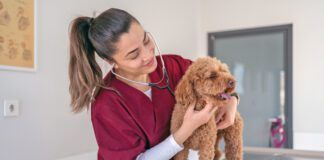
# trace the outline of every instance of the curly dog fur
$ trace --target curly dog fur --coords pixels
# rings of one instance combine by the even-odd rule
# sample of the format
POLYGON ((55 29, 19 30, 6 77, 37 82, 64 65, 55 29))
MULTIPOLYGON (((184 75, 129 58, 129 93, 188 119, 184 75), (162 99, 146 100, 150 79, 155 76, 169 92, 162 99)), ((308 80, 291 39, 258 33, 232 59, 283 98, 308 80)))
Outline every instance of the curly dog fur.
MULTIPOLYGON (((229 95, 235 91, 236 84, 234 78, 229 71, 228 66, 215 58, 205 57, 196 60, 188 69, 177 86, 175 91, 176 103, 172 116, 171 123, 171 133, 177 131, 182 124, 184 115, 189 105, 195 103, 195 110, 201 110, 205 104, 205 100, 211 101, 214 106, 225 106, 227 99, 231 98, 229 95)), ((216 110, 216 114, 205 124, 196 129, 193 133, 184 143, 184 149, 173 158, 176 160, 187 160, 189 149, 198 150, 199 156, 199 160, 216 160, 220 158, 221 152, 218 147, 221 138, 224 138, 225 144, 225 155, 227 160, 242 160, 242 143, 243 121, 238 111, 233 125, 225 129, 216 131, 215 115, 218 114, 216 110)))

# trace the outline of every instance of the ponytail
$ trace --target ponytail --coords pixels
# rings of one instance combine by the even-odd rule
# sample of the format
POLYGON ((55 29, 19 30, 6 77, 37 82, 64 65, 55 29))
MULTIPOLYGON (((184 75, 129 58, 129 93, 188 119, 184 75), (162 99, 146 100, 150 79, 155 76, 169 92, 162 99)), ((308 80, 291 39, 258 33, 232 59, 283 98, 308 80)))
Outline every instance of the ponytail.
POLYGON ((69 73, 69 77, 70 81, 69 90, 71 97, 71 101, 72 111, 75 113, 82 112, 86 107, 88 111, 92 98, 94 89, 98 86, 103 86, 102 72, 98 64, 95 59, 95 50, 90 40, 88 35, 91 24, 92 18, 86 17, 78 17, 71 23, 70 30, 70 50, 69 73))

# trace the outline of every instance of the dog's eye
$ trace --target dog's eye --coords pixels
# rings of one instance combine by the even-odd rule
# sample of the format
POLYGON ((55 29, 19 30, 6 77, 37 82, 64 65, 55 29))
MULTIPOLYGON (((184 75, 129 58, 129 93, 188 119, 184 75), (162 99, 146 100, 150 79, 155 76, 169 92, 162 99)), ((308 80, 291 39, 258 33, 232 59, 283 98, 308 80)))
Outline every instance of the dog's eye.
POLYGON ((209 78, 214 79, 212 78, 217 78, 217 73, 215 72, 211 72, 209 76, 209 78))

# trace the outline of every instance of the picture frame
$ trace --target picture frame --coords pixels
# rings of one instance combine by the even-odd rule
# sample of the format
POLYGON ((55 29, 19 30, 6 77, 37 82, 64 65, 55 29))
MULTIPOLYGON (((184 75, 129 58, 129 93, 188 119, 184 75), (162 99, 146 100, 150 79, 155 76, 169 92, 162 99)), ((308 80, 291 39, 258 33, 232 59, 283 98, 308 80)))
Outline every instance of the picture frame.
POLYGON ((31 72, 36 72, 37 68, 37 26, 37 16, 37 0, 0 0, 0 70, 24 71, 31 72))

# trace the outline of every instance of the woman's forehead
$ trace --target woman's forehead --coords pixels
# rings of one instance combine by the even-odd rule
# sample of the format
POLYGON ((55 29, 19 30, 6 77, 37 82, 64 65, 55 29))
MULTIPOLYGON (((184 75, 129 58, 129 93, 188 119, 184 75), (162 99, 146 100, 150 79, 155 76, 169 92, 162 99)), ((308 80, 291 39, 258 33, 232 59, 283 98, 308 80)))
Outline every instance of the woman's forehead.
POLYGON ((128 32, 124 33, 120 36, 119 40, 116 44, 116 49, 118 56, 125 57, 127 54, 128 53, 137 48, 142 44, 145 33, 144 29, 137 23, 132 23, 128 32))

